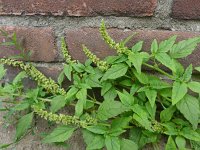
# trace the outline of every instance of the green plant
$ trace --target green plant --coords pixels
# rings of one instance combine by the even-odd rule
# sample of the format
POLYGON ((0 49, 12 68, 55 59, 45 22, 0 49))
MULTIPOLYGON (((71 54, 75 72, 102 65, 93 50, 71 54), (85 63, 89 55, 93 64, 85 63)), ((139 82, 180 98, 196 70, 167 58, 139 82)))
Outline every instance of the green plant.
POLYGON ((199 37, 192 38, 176 43, 176 35, 159 43, 155 39, 152 43, 149 53, 142 51, 143 41, 134 44, 132 48, 126 47, 126 43, 133 37, 131 36, 119 43, 115 42, 109 35, 106 30, 104 22, 101 23, 100 32, 105 42, 119 54, 115 56, 108 56, 102 61, 85 46, 83 46, 83 50, 89 59, 83 64, 76 60, 73 60, 69 54, 64 39, 62 39, 62 51, 66 62, 63 66, 63 70, 58 77, 58 83, 44 75, 39 71, 30 63, 24 63, 18 60, 7 58, 0 58, 0 80, 6 75, 6 70, 3 65, 9 65, 21 68, 23 71, 19 73, 11 83, 0 83, 0 91, 1 103, 9 103, 0 107, 0 111, 5 111, 5 125, 17 122, 15 140, 13 143, 0 145, 2 149, 20 141, 28 132, 34 130, 33 120, 34 116, 39 116, 57 126, 52 132, 44 137, 42 142, 47 143, 64 144, 70 138, 74 131, 80 129, 88 150, 105 148, 108 150, 126 150, 141 149, 147 144, 152 144, 155 149, 160 149, 158 144, 164 136, 168 138, 165 147, 166 150, 184 149, 191 148, 198 150, 200 143, 200 101, 199 97, 200 91, 200 83, 191 75, 194 69, 200 72, 200 67, 194 68, 191 64, 185 69, 179 61, 180 58, 186 57, 192 53, 200 41, 199 37), (28 75, 39 84, 36 88, 28 90, 24 88, 23 81, 28 75), (59 114, 60 109, 65 109, 65 106, 70 106, 75 108, 75 112, 74 116, 59 114), (73 83, 66 89, 62 89, 62 83, 65 77, 73 83), (154 74, 143 71, 143 67, 151 69, 154 74))

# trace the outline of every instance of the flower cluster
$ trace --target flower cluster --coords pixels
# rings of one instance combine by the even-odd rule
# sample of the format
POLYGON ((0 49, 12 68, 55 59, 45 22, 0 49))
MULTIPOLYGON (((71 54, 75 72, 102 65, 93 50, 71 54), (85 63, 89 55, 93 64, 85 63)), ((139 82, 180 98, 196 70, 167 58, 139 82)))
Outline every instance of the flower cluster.
POLYGON ((96 64, 96 65, 100 70, 105 71, 109 68, 109 64, 108 66, 107 62, 100 60, 100 58, 99 58, 94 54, 85 46, 83 44, 83 50, 86 56, 90 59, 91 59, 94 64, 96 64))
POLYGON ((30 76, 31 77, 36 81, 37 81, 38 85, 42 86, 44 88, 49 92, 53 94, 54 94, 58 93, 62 95, 66 94, 65 90, 59 87, 59 85, 55 83, 55 81, 50 78, 48 78, 38 70, 32 65, 30 64, 26 64, 21 61, 16 60, 7 58, 1 58, 0 61, 0 63, 6 64, 14 67, 19 67, 26 72, 26 74, 30 76))
POLYGON ((111 38, 106 30, 106 27, 104 21, 102 21, 101 25, 99 30, 103 39, 109 46, 117 51, 117 53, 121 54, 119 53, 125 53, 125 54, 130 50, 122 44, 121 43, 117 43, 111 38))
POLYGON ((64 38, 62 38, 61 41, 61 50, 64 58, 67 63, 72 64, 70 63, 75 63, 76 61, 77 60, 72 60, 71 56, 69 54, 66 43, 64 38))
POLYGON ((53 114, 51 111, 50 113, 41 109, 36 106, 32 106, 33 111, 38 115, 46 120, 50 121, 55 122, 58 124, 69 125, 75 125, 79 127, 85 128, 89 125, 93 125, 97 123, 97 120, 93 118, 92 118, 89 116, 86 117, 86 120, 80 120, 78 117, 74 116, 59 114, 60 115, 56 114, 53 114))

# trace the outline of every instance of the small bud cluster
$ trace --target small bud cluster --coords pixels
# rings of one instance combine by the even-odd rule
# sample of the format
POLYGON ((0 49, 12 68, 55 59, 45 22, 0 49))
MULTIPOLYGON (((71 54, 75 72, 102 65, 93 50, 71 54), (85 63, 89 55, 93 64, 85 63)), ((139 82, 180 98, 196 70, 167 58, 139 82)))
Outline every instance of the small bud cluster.
POLYGON ((109 64, 108 66, 107 62, 100 60, 100 58, 99 58, 94 54, 85 46, 83 44, 83 50, 85 54, 88 58, 92 60, 93 63, 97 65, 97 66, 100 70, 105 71, 109 68, 109 64))
POLYGON ((152 127, 153 131, 160 133, 164 132, 163 131, 163 126, 160 124, 162 123, 160 123, 155 120, 153 121, 152 122, 152 127))
POLYGON ((34 112, 38 115, 46 120, 50 121, 55 122, 58 124, 69 125, 75 125, 79 127, 85 128, 89 125, 97 124, 96 123, 96 119, 89 117, 88 116, 86 120, 80 120, 78 117, 74 116, 60 114, 58 115, 59 114, 54 114, 50 112, 50 113, 41 109, 36 106, 32 106, 34 112))
POLYGON ((30 64, 25 64, 21 61, 11 59, 7 58, 1 58, 0 61, 0 63, 6 64, 14 67, 19 67, 27 73, 27 75, 29 75, 33 79, 38 82, 38 85, 42 86, 44 88, 49 92, 53 94, 54 94, 58 93, 62 95, 66 94, 65 90, 59 87, 59 85, 55 83, 55 81, 50 78, 48 78, 33 66, 30 64))
POLYGON ((104 41, 112 48, 118 51, 116 52, 118 53, 127 53, 128 50, 129 52, 128 48, 123 45, 124 44, 117 43, 111 38, 106 30, 105 24, 103 20, 100 27, 100 30, 99 30, 101 34, 101 37, 102 35, 104 41))
POLYGON ((61 50, 63 55, 66 62, 70 64, 72 63, 76 63, 76 60, 72 60, 71 56, 69 54, 66 43, 64 38, 62 38, 61 41, 61 50))

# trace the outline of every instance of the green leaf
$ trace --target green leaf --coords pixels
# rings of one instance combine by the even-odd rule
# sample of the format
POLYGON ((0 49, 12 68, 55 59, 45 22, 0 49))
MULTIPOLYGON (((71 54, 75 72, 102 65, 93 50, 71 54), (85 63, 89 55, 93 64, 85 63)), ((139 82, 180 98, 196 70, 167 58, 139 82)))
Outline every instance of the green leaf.
POLYGON ((148 84, 149 82, 148 76, 144 73, 142 73, 140 74, 135 71, 133 72, 136 77, 139 81, 140 83, 144 84, 148 84))
POLYGON ((15 139, 16 139, 15 141, 21 140, 20 139, 27 131, 30 127, 32 122, 33 117, 33 113, 30 113, 20 118, 16 127, 16 132, 15 139))
POLYGON ((101 87, 101 82, 100 84, 99 78, 100 78, 98 74, 92 74, 87 77, 85 82, 91 87, 101 87))
POLYGON ((15 105, 12 109, 15 111, 21 111, 26 109, 30 107, 30 105, 27 101, 23 101, 20 103, 15 105))
POLYGON ((64 73, 69 80, 71 81, 71 79, 72 67, 73 66, 64 64, 64 73))
POLYGON ((122 103, 123 104, 126 106, 132 106, 134 103, 134 97, 126 91, 124 89, 123 93, 122 93, 118 91, 117 92, 122 103))
POLYGON ((83 135, 83 138, 86 144, 87 145, 86 150, 92 150, 101 149, 103 148, 105 144, 105 140, 103 136, 101 135, 94 134, 86 130, 84 130, 82 131, 83 135))
POLYGON ((176 111, 176 107, 172 106, 171 106, 167 108, 162 111, 161 110, 160 116, 161 122, 166 122, 170 121, 173 116, 174 112, 176 111))
POLYGON ((146 88, 145 93, 150 103, 152 108, 154 107, 157 95, 157 91, 155 90, 147 89, 146 88))
POLYGON ((173 83, 172 94, 172 105, 175 105, 177 103, 186 95, 187 91, 187 84, 185 83, 181 83, 176 81, 173 83))
POLYGON ((115 87, 114 86, 111 88, 103 95, 104 99, 108 99, 113 100, 116 98, 117 94, 115 87))
POLYGON ((126 128, 129 124, 129 123, 132 119, 132 117, 119 117, 121 118, 117 118, 112 121, 111 128, 114 129, 119 129, 120 128, 121 129, 126 128))
POLYGON ((200 134, 197 132, 193 130, 189 127, 186 127, 182 129, 180 133, 180 135, 181 135, 186 138, 190 140, 196 141, 200 141, 200 134))
POLYGON ((186 69, 183 75, 183 79, 186 83, 187 82, 191 79, 193 67, 192 68, 192 64, 190 64, 186 69))
POLYGON ((59 95, 55 97, 54 97, 51 102, 51 106, 50 109, 52 113, 55 113, 56 112, 65 106, 66 102, 66 100, 64 96, 60 95, 59 95))
POLYGON ((101 96, 105 95, 112 87, 112 84, 108 82, 103 82, 102 85, 101 92, 101 96))
POLYGON ((200 94, 200 83, 198 82, 192 81, 188 83, 189 90, 190 88, 192 91, 200 94))
POLYGON ((174 44, 176 40, 177 36, 175 36, 177 35, 173 36, 168 39, 161 42, 160 42, 159 46, 159 50, 157 51, 162 52, 167 52, 171 49, 174 44))
POLYGON ((120 141, 118 137, 116 137, 106 136, 105 142, 107 150, 120 150, 120 141))
POLYGON ((183 149, 184 150, 186 145, 186 140, 181 136, 177 136, 175 140, 176 144, 179 149, 183 149))
POLYGON ((86 106, 87 90, 85 89, 81 89, 76 95, 76 96, 78 100, 78 101, 75 107, 75 112, 76 116, 81 116, 83 112, 83 110, 86 106))
POLYGON ((141 41, 137 42, 132 48, 133 53, 134 52, 138 52, 141 51, 143 45, 143 41, 141 41))
POLYGON ((136 104, 132 107, 132 109, 135 113, 133 115, 133 119, 135 120, 142 126, 146 129, 150 131, 152 131, 151 127, 151 123, 148 119, 148 115, 147 113, 140 105, 136 104))
POLYGON ((64 71, 62 71, 59 75, 57 80, 59 85, 62 85, 62 83, 64 80, 64 71))
POLYGON ((44 143, 52 143, 59 142, 63 142, 69 139, 72 135, 75 129, 75 128, 67 126, 63 125, 65 126, 60 126, 56 128, 48 135, 41 141, 44 143))
POLYGON ((155 55, 156 60, 157 60, 163 65, 175 72, 175 66, 173 61, 168 54, 164 53, 159 53, 155 55))
POLYGON ((146 53, 130 53, 128 57, 129 61, 132 62, 133 65, 138 73, 139 74, 141 74, 141 69, 143 61, 146 57, 146 53))
POLYGON ((157 53, 158 49, 158 43, 156 39, 154 39, 151 45, 151 53, 153 54, 157 53))
POLYGON ((122 104, 121 102, 112 100, 104 100, 102 104, 99 107, 97 113, 99 119, 102 120, 106 120, 110 118, 114 117, 122 113, 128 109, 123 105, 122 104))
POLYGON ((17 82, 21 82, 21 80, 27 77, 28 77, 25 71, 20 72, 15 78, 14 77, 13 84, 19 83, 17 82))
POLYGON ((108 128, 104 126, 96 125, 92 126, 90 126, 86 127, 87 130, 93 133, 98 134, 105 134, 107 132, 108 128))
POLYGON ((165 150, 177 150, 176 145, 172 137, 170 135, 167 142, 167 143, 165 147, 165 150))
POLYGON ((186 95, 180 102, 176 104, 177 108, 184 116, 192 125, 194 129, 197 129, 197 126, 199 121, 200 111, 199 104, 199 100, 194 97, 190 95, 186 95))
POLYGON ((164 81, 163 81, 157 77, 153 76, 148 76, 149 80, 150 87, 153 89, 162 89, 171 87, 172 86, 168 83, 164 81))
POLYGON ((199 73, 200 71, 200 67, 195 67, 195 71, 196 69, 199 73))
POLYGON ((157 106, 155 104, 153 108, 150 103, 151 102, 146 102, 145 105, 146 109, 150 115, 153 121, 154 119, 155 121, 156 110, 157 106))
POLYGON ((132 34, 120 42, 120 44, 124 45, 124 46, 132 39, 135 34, 136 36, 136 33, 134 33, 132 34))
POLYGON ((128 66, 122 63, 119 64, 113 65, 112 66, 112 67, 107 70, 102 78, 102 81, 104 81, 108 79, 116 79, 125 75, 128 69, 128 66))
POLYGON ((176 58, 182 58, 187 56, 191 54, 195 49, 197 45, 200 41, 200 38, 198 37, 194 37, 196 38, 189 38, 191 39, 181 41, 176 44, 175 43, 170 51, 170 53, 171 57, 176 58))
POLYGON ((121 146, 121 150, 138 150, 138 145, 134 142, 130 140, 126 139, 122 139, 120 144, 121 146))
POLYGON ((6 73, 6 69, 4 69, 4 65, 2 64, 0 64, 0 80, 4 77, 6 73))

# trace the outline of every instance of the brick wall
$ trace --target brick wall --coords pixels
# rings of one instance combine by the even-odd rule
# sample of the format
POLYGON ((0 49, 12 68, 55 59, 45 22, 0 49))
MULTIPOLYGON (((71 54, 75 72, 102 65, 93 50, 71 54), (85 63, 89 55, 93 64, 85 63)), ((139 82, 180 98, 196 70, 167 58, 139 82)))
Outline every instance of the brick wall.
MULTIPOLYGON (((61 36, 65 36, 69 47, 70 54, 75 58, 83 61, 85 58, 81 50, 81 44, 85 44, 96 54, 100 57, 104 57, 107 55, 114 54, 101 39, 97 29, 99 26, 103 18, 110 29, 108 30, 112 37, 118 41, 137 31, 137 35, 129 44, 142 40, 146 41, 144 49, 148 50, 150 43, 153 39, 163 40, 174 34, 178 35, 178 40, 200 35, 200 0, 54 0, 0 0, 0 28, 8 31, 9 32, 16 32, 19 39, 21 39, 25 48, 32 51, 31 61, 35 63, 43 73, 49 75, 54 79, 56 79, 61 68, 61 64, 63 60, 59 48, 61 36)), ((31 136, 16 148, 20 150, 23 149, 58 149, 51 147, 41 145, 36 142, 31 143, 32 138, 31 136)), ((195 66, 200 65, 200 45, 193 55, 181 61, 186 66, 191 63, 195 66)), ((0 57, 9 56, 18 53, 16 49, 0 46, 0 57)), ((13 129, 9 129, 9 134, 0 128, 0 143, 8 142, 11 138, 11 134, 13 133, 13 129)), ((81 139, 76 137, 72 139, 71 143, 73 143, 71 149, 78 149, 83 150, 85 149, 81 139)), ((11 79, 18 70, 10 68, 9 71, 8 80, 11 79)), ((0 38, 1 43, 4 40, 2 36, 0 38)))

